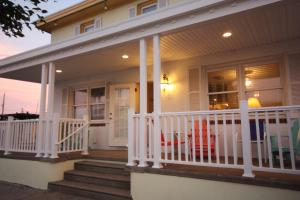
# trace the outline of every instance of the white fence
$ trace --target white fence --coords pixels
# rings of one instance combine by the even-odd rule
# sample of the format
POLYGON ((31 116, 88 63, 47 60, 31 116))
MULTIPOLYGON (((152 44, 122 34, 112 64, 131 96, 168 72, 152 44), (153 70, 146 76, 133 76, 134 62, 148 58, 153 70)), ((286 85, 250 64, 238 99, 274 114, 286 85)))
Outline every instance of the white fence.
POLYGON ((270 108, 248 109, 246 102, 240 104, 240 109, 226 110, 188 112, 164 113, 159 114, 159 132, 154 132, 154 114, 149 114, 145 115, 145 124, 141 126, 140 121, 141 115, 129 112, 129 134, 128 165, 134 165, 136 161, 140 162, 153 162, 157 159, 160 164, 176 164, 206 166, 216 167, 244 169, 244 176, 253 177, 252 170, 257 171, 264 171, 300 174, 299 158, 300 148, 300 135, 299 130, 300 110, 300 106, 274 107, 270 108), (155 141, 154 133, 158 135, 158 141, 155 141), (145 129, 144 134, 140 131, 145 129), (160 152, 155 155, 155 151, 160 152))
POLYGON ((82 120, 78 119, 59 119, 56 115, 51 118, 28 120, 14 120, 10 117, 8 121, 4 121, 0 122, 0 150, 4 150, 6 155, 12 152, 35 153, 37 157, 44 157, 57 158, 59 153, 82 152, 83 154, 87 154, 88 146, 88 128, 89 124, 87 119, 82 120))

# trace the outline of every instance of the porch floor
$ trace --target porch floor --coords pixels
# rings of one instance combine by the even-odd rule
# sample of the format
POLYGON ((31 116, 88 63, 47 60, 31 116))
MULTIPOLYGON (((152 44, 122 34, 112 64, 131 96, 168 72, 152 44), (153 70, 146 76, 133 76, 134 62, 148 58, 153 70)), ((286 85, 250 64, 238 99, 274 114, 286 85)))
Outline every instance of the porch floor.
MULTIPOLYGON (((171 164, 167 164, 160 169, 156 169, 149 167, 144 168, 136 167, 126 167, 129 171, 141 173, 149 173, 175 176, 193 178, 203 179, 217 181, 223 181, 235 183, 239 183, 255 185, 261 186, 272 187, 295 190, 300 191, 300 175, 287 174, 279 173, 261 172, 255 171, 255 178, 248 178, 242 176, 244 170, 238 169, 234 169, 226 168, 195 166, 185 165, 171 164)), ((79 159, 85 159, 102 160, 123 162, 127 162, 127 150, 90 150, 88 156, 83 156, 79 153, 72 153, 68 154, 60 155, 60 158, 55 160, 42 158, 35 158, 34 154, 16 153, 11 154, 5 157, 1 151, 0 153, 0 158, 20 159, 29 160, 36 160, 48 162, 61 162, 66 160, 79 159)))

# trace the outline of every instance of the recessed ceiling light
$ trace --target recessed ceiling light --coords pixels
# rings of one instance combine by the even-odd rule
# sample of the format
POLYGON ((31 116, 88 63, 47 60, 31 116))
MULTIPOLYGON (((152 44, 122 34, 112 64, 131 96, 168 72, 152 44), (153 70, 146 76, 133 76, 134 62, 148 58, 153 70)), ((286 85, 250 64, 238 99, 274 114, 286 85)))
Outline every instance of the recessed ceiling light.
POLYGON ((57 68, 56 73, 62 73, 62 70, 58 69, 57 68))
POLYGON ((129 56, 125 54, 123 55, 122 56, 123 59, 128 59, 129 57, 129 56))
POLYGON ((227 38, 233 35, 232 34, 231 32, 225 32, 225 34, 224 32, 222 36, 225 38, 227 38))

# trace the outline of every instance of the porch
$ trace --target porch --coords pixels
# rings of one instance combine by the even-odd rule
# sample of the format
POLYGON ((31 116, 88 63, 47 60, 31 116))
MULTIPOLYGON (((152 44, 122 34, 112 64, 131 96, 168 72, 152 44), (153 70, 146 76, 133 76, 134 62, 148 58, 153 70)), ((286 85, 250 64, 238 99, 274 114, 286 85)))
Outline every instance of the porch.
MULTIPOLYGON (((5 72, 1 76, 8 78, 37 82, 41 82, 40 120, 10 120, 0 123, 0 148, 7 155, 17 152, 28 153, 32 156, 54 159, 75 152, 76 156, 81 153, 94 157, 123 159, 124 152, 115 156, 113 151, 93 152, 92 148, 115 149, 128 149, 128 164, 134 170, 162 172, 169 169, 173 174, 194 170, 194 174, 217 174, 222 177, 228 173, 235 177, 244 175, 235 180, 248 180, 254 177, 253 183, 263 179, 269 180, 277 177, 284 182, 298 181, 300 171, 299 154, 299 132, 300 106, 298 90, 299 82, 299 39, 300 35, 297 20, 289 20, 288 10, 293 19, 299 19, 299 3, 292 1, 288 3, 283 2, 215 18, 205 22, 200 22, 171 30, 132 39, 127 34, 128 41, 118 44, 113 44, 81 53, 82 49, 95 47, 98 43, 87 43, 74 47, 73 52, 77 55, 62 57, 36 65, 5 72), (255 108, 248 104, 248 99, 255 97, 262 102, 255 108), (234 35, 230 38, 223 38, 221 34, 230 30, 234 35), (120 57, 125 53, 130 56, 126 61, 120 57), (268 27, 268 31, 255 32, 263 27, 268 27), (153 88, 148 88, 148 82, 152 83, 153 88), (285 20, 291 22, 286 28, 285 20), (248 87, 251 80, 254 87, 248 87), (283 173, 287 175, 277 175, 283 173)), ((197 19, 201 12, 195 11, 186 16, 185 20, 197 19)), ((178 25, 178 21, 168 19, 169 26, 178 25)), ((104 45, 108 40, 101 39, 100 43, 104 45)), ((164 25, 156 24, 156 29, 160 29, 164 25)), ((111 40, 116 40, 122 36, 113 36, 111 40)), ((140 34, 148 30, 136 30, 140 34)), ((60 56, 69 53, 60 51, 60 56)))

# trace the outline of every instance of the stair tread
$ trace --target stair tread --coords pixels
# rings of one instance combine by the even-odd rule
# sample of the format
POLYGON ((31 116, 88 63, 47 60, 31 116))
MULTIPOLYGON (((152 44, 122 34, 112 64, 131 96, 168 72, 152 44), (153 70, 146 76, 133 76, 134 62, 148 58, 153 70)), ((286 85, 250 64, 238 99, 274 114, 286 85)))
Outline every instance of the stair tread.
POLYGON ((90 177, 95 178, 110 180, 126 182, 130 182, 130 176, 128 175, 126 175, 110 174, 94 172, 78 170, 70 170, 72 171, 68 171, 64 173, 68 174, 82 176, 90 177))
POLYGON ((109 168, 121 169, 125 169, 126 166, 124 162, 124 166, 123 164, 107 163, 101 162, 85 161, 81 161, 79 162, 78 162, 75 164, 86 165, 98 167, 109 168))
POLYGON ((111 195, 129 198, 131 198, 130 191, 125 189, 116 188, 104 186, 97 185, 93 184, 89 184, 80 182, 71 181, 63 180, 64 181, 52 182, 51 184, 59 186, 69 187, 81 190, 89 191, 92 192, 103 193, 111 195))

